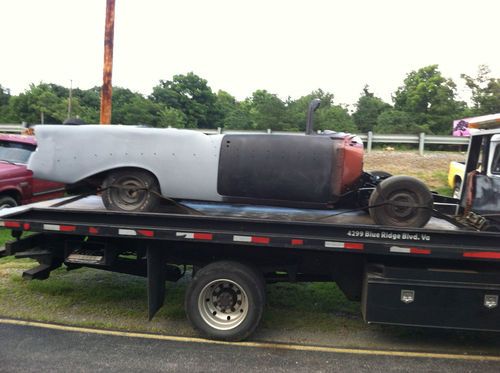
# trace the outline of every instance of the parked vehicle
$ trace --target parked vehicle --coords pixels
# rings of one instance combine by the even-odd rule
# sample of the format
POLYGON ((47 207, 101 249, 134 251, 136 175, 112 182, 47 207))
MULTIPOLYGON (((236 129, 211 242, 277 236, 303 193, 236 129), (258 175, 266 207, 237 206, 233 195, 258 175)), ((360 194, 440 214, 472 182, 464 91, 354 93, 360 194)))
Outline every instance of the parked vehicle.
POLYGON ((36 141, 34 137, 30 136, 6 134, 0 134, 0 209, 7 207, 13 207, 21 204, 25 204, 48 199, 60 197, 64 195, 64 184, 44 180, 33 177, 32 171, 28 170, 26 165, 30 156, 36 149, 36 141))
POLYGON ((358 136, 327 131, 318 134, 313 131, 312 114, 319 104, 319 99, 310 104, 306 134, 287 135, 277 134, 208 135, 190 130, 142 128, 137 127, 89 125, 83 126, 41 126, 37 128, 38 150, 30 159, 29 168, 39 177, 69 184, 78 189, 82 186, 101 191, 104 204, 110 210, 135 212, 152 211, 158 208, 162 197, 177 200, 194 200, 251 204, 329 208, 345 206, 370 210, 371 217, 380 225, 422 227, 430 220, 433 201, 432 194, 424 184, 417 179, 405 176, 384 177, 363 172, 363 145, 358 136))
MULTIPOLYGON (((453 136, 470 136, 471 134, 481 130, 498 128, 500 124, 500 113, 493 114, 455 120, 453 124, 453 136)), ((465 167, 465 162, 452 161, 449 166, 448 177, 448 184, 453 191, 453 198, 459 198, 461 186, 464 179, 465 167)))
MULTIPOLYGON (((433 194, 434 207, 447 208, 448 214, 438 213, 425 228, 391 227, 369 224, 362 213, 347 215, 353 211, 337 211, 336 215, 344 213, 345 220, 331 220, 328 211, 252 206, 252 215, 246 215, 249 206, 197 202, 179 203, 166 213, 106 211, 99 196, 84 196, 62 199, 56 205, 48 206, 43 202, 0 213, 0 226, 10 229, 15 240, 7 244, 0 254, 35 259, 40 265, 22 273, 26 279, 47 279, 52 270, 64 265, 70 270, 87 267, 147 277, 149 317, 153 317, 165 301, 165 281, 175 281, 188 274, 194 276, 185 294, 185 311, 192 325, 204 336, 225 340, 242 340, 251 335, 258 325, 265 308, 265 284, 281 281, 335 281, 348 299, 360 301, 364 320, 373 323, 500 331, 500 198, 500 130, 487 130, 472 134, 459 200, 433 194), (24 232, 36 233, 23 237, 24 232)), ((372 189, 372 195, 386 192, 391 179, 402 185, 404 180, 390 175, 372 189)), ((408 213, 403 204, 394 208, 398 214, 408 213)), ((397 198, 407 196, 396 191, 397 198)))
POLYGON ((448 183, 449 187, 453 190, 453 197, 458 199, 460 196, 460 191, 462 183, 464 178, 465 168, 465 162, 452 161, 449 166, 448 175, 448 183))

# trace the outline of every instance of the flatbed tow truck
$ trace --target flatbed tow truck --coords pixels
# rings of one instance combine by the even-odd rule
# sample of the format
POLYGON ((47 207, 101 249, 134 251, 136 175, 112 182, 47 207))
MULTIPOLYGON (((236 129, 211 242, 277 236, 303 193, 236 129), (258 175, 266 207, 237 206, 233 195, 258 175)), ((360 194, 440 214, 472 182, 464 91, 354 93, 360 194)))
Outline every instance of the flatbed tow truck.
POLYGON ((39 262, 38 266, 23 273, 26 279, 47 279, 52 270, 64 265, 68 270, 89 267, 147 277, 149 317, 153 317, 165 301, 165 281, 176 281, 186 274, 194 276, 185 294, 186 316, 200 333, 210 338, 242 341, 258 327, 265 306, 265 283, 284 281, 292 282, 335 281, 348 299, 360 301, 363 317, 367 322, 432 327, 500 331, 500 235, 496 221, 499 211, 494 193, 500 182, 490 171, 496 172, 499 130, 472 136, 466 168, 467 180, 463 185, 460 200, 434 195, 435 204, 454 210, 454 219, 437 213, 424 228, 397 228, 372 224, 365 211, 333 211, 233 205, 218 203, 182 202, 167 206, 159 213, 132 213, 106 210, 98 196, 71 197, 3 210, 0 214, 0 225, 11 230, 14 238, 0 255, 14 255, 18 258, 33 258, 39 262), (489 167, 478 171, 478 163, 489 167))

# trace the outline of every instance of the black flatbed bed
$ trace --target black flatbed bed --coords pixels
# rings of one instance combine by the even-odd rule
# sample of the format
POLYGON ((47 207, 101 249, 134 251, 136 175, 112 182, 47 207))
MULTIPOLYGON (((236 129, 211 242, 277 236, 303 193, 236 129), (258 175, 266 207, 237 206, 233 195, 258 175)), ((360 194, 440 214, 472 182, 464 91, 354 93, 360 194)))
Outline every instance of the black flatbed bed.
MULTIPOLYGON (((88 196, 80 199, 69 198, 23 206, 0 212, 0 225, 11 230, 16 240, 9 243, 0 255, 15 255, 19 258, 30 257, 39 261, 39 266, 24 272, 23 277, 30 279, 47 279, 52 270, 64 264, 69 269, 89 267, 147 277, 149 313, 151 319, 165 301, 165 280, 176 281, 188 272, 179 270, 184 265, 192 265, 193 280, 186 293, 186 311, 194 326, 209 337, 240 340, 252 333, 259 321, 258 315, 242 327, 235 327, 226 333, 217 329, 218 296, 234 286, 262 299, 255 304, 256 309, 263 310, 263 282, 334 281, 350 300, 360 300, 363 316, 367 322, 407 325, 500 331, 500 233, 484 232, 459 227, 445 220, 432 218, 424 228, 399 228, 374 225, 365 211, 327 210, 310 210, 261 206, 248 206, 184 201, 166 206, 158 213, 130 213, 105 210, 99 196, 88 196), (196 287, 200 281, 213 281, 224 284, 210 296, 203 295, 207 288, 196 287), (200 299, 215 300, 211 308, 205 309, 200 299), (204 320, 213 319, 209 327, 203 321, 193 322, 201 313, 204 320), (251 284, 242 283, 241 270, 251 284), (33 232, 37 234, 25 236, 22 232, 33 232)), ((243 303, 249 313, 253 305, 243 303)))
POLYGON ((394 256, 420 256, 464 260, 500 260, 499 233, 481 232, 459 228, 444 220, 434 218, 423 228, 400 228, 375 226, 365 212, 334 210, 317 210, 253 206, 229 205, 220 203, 183 202, 188 209, 179 213, 171 213, 179 207, 165 207, 162 213, 132 213, 109 211, 104 208, 98 196, 90 196, 61 206, 53 207, 65 199, 22 206, 0 213, 1 224, 14 230, 51 233, 58 232, 67 234, 114 237, 129 237, 178 241, 193 240, 223 244, 237 244, 255 246, 283 247, 305 250, 337 251, 394 256))

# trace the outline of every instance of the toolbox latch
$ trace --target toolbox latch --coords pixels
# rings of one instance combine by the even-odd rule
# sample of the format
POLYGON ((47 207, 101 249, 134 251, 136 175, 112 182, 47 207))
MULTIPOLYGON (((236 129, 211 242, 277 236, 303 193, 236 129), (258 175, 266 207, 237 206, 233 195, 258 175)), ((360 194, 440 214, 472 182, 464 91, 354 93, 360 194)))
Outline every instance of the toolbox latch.
POLYGON ((491 309, 497 307, 498 303, 498 295, 485 295, 484 298, 484 306, 489 309, 491 309))
POLYGON ((407 290, 403 289, 402 291, 401 289, 401 301, 406 304, 412 303, 414 301, 415 297, 415 291, 413 290, 407 290))

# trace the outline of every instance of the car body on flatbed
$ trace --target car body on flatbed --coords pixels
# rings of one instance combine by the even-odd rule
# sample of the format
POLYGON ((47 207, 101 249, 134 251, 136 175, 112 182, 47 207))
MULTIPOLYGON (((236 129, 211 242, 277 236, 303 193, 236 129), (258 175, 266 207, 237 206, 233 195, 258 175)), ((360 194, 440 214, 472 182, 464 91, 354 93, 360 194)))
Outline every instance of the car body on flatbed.
POLYGON ((183 199, 216 202, 331 208, 346 206, 367 210, 376 223, 386 225, 421 227, 430 219, 433 206, 433 197, 427 186, 417 179, 406 176, 389 177, 363 171, 363 144, 358 136, 330 131, 314 132, 312 117, 321 102, 317 99, 310 102, 305 134, 227 134, 208 135, 192 130, 160 129, 124 126, 87 125, 83 126, 39 126, 36 131, 39 147, 30 159, 29 167, 37 177, 72 184, 72 189, 101 193, 103 203, 109 210, 135 212, 152 212, 158 208, 162 199, 175 200, 183 199))

